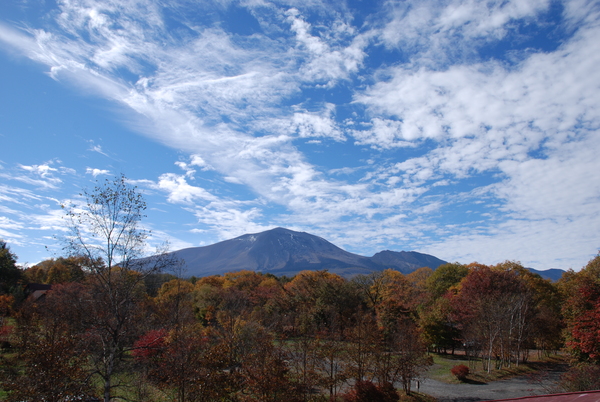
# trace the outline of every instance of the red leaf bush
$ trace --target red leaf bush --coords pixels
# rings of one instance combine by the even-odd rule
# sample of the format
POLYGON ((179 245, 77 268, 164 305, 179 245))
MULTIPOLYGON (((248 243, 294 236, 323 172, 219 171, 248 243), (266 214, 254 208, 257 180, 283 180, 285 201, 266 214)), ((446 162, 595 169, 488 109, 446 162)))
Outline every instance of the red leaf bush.
POLYGON ((134 347, 132 354, 136 359, 141 360, 149 358, 154 356, 166 345, 165 339, 167 335, 167 331, 164 328, 159 330, 152 330, 148 332, 135 342, 134 347))
POLYGON ((469 374, 470 372, 469 367, 466 366, 461 364, 461 365, 454 366, 451 370, 452 375, 454 375, 458 380, 463 381, 464 381, 469 374))

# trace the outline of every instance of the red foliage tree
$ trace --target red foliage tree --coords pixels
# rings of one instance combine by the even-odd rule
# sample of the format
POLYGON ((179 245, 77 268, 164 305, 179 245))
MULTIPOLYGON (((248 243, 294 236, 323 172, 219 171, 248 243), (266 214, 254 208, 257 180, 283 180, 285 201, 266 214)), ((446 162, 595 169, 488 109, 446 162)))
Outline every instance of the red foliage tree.
POLYGON ((135 344, 136 348, 133 353, 137 361, 145 366, 147 378, 159 388, 165 390, 174 391, 176 402, 206 401, 221 400, 229 391, 227 385, 228 375, 224 370, 226 366, 225 353, 219 344, 212 343, 204 336, 199 328, 187 327, 168 332, 162 329, 150 331, 141 337, 135 344))
POLYGON ((152 330, 145 334, 138 340, 134 344, 134 348, 131 354, 138 360, 142 360, 150 358, 157 355, 166 345, 165 339, 168 333, 165 329, 159 329, 157 330, 152 330))
POLYGON ((93 396, 93 392, 90 379, 91 375, 87 363, 88 341, 82 330, 81 316, 77 314, 77 302, 86 292, 81 284, 72 284, 59 285, 41 302, 26 301, 15 316, 17 325, 14 337, 19 353, 12 371, 3 382, 3 389, 10 391, 7 401, 48 401, 83 400, 93 396))
POLYGON ((579 360, 600 363, 600 255, 589 262, 584 269, 576 273, 570 272, 562 282, 561 287, 566 299, 563 308, 563 312, 567 326, 567 345, 571 351, 579 360))
POLYGON ((481 345, 485 356, 484 365, 488 372, 491 371, 491 361, 494 356, 501 365, 505 363, 509 364, 514 355, 518 361, 519 349, 526 326, 530 324, 534 307, 532 295, 518 271, 502 266, 493 268, 477 264, 471 264, 469 274, 461 281, 459 293, 452 297, 453 304, 457 312, 457 321, 462 324, 465 340, 481 345))
POLYGON ((595 304, 594 308, 583 313, 581 315, 572 325, 571 330, 572 339, 567 342, 567 346, 578 351, 580 353, 588 356, 590 360, 600 361, 600 299, 595 304))
POLYGON ((35 400, 53 402, 59 402, 69 400, 85 400, 91 397, 92 389, 89 380, 89 374, 85 369, 86 358, 77 345, 81 343, 81 339, 64 335, 56 338, 48 337, 36 338, 32 345, 21 357, 25 370, 23 375, 13 377, 2 385, 10 392, 7 401, 14 401, 35 400))

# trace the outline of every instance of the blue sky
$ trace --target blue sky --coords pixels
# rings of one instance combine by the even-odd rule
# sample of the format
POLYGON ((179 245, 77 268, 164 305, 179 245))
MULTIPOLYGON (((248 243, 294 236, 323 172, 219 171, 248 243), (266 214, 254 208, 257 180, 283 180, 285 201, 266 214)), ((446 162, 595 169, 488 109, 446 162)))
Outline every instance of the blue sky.
POLYGON ((280 226, 319 235, 352 252, 368 256, 383 249, 426 252, 448 261, 494 263, 512 259, 534 268, 581 268, 600 250, 600 5, 595 1, 426 1, 351 1, 27 0, 2 0, 0 8, 0 233, 24 265, 62 254, 58 239, 66 233, 61 204, 82 202, 78 194, 99 180, 123 173, 144 193, 149 207, 144 224, 152 233, 150 248, 168 240, 172 249, 203 245, 280 226))

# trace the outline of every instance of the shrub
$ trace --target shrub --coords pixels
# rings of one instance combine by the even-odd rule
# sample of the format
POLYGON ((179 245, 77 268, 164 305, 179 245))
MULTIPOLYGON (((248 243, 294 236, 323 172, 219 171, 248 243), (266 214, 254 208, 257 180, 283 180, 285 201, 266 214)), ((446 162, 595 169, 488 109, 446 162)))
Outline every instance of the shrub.
POLYGON ((451 370, 452 375, 454 375, 458 380, 463 381, 464 381, 469 374, 470 372, 469 367, 466 366, 461 364, 461 365, 454 366, 451 370))
POLYGON ((571 368, 560 377, 559 386, 562 389, 567 392, 573 392, 593 390, 600 389, 600 366, 593 364, 581 364, 571 368))
POLYGON ((352 390, 346 394, 342 395, 344 402, 395 402, 399 400, 399 396, 395 390, 392 384, 387 383, 382 385, 376 385, 369 381, 357 381, 352 390))

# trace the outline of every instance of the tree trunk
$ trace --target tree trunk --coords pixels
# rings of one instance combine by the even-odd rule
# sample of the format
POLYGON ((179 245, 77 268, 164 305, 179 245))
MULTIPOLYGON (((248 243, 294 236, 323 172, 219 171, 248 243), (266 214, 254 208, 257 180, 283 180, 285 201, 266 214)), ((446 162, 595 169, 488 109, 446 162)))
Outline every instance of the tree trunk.
POLYGON ((104 402, 110 402, 111 396, 111 379, 110 377, 106 377, 104 383, 104 402))

